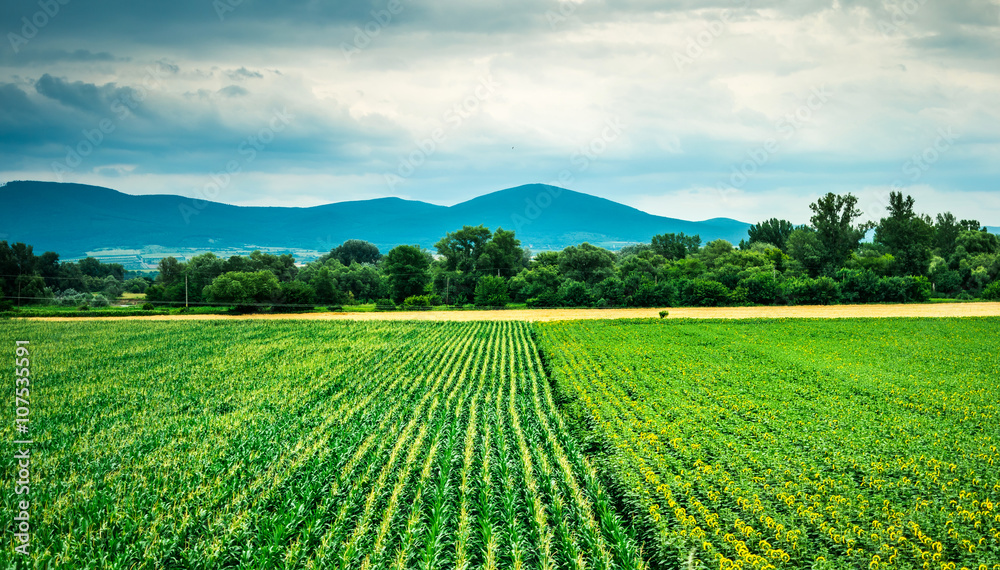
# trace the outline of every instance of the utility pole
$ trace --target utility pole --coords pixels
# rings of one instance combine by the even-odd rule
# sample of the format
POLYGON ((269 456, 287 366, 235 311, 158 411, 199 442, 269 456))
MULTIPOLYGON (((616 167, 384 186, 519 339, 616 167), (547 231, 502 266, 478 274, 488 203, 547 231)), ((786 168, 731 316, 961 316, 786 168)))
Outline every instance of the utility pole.
POLYGON ((449 275, 446 279, 445 301, 445 304, 448 304, 449 299, 450 285, 450 277, 449 275))
POLYGON ((187 309, 188 305, 188 276, 189 275, 185 274, 185 306, 187 309))

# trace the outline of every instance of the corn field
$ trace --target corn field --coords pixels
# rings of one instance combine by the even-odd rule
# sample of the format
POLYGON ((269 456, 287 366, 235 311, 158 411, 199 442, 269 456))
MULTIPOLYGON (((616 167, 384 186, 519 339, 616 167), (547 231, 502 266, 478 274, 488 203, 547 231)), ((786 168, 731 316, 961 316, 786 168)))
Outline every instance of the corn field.
MULTIPOLYGON (((532 569, 644 568, 639 545, 617 515, 593 467, 571 439, 555 404, 527 323, 306 323, 302 322, 5 324, 0 329, 5 347, 27 337, 33 346, 32 474, 32 531, 30 556, 16 561, 19 568, 317 568, 532 569)), ((15 511, 15 495, 5 492, 2 505, 6 527, 2 567, 15 565, 9 514, 15 511)), ((5 405, 2 418, 11 441, 12 409, 5 405)), ((16 475, 4 464, 5 484, 16 475)))

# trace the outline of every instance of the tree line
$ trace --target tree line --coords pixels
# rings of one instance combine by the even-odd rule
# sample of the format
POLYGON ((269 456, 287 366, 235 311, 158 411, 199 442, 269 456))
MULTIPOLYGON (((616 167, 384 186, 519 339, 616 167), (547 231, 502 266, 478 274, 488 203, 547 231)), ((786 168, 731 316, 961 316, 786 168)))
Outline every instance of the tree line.
POLYGON ((374 302, 380 308, 419 308, 437 305, 500 307, 513 303, 534 307, 629 307, 921 302, 933 297, 1000 299, 1000 240, 974 220, 958 220, 949 212, 932 217, 914 212, 914 198, 892 191, 885 216, 878 222, 860 223, 856 196, 829 193, 811 204, 810 224, 800 225, 774 218, 754 224, 738 245, 721 239, 702 244, 700 237, 671 232, 654 236, 651 241, 612 251, 587 243, 532 255, 509 230, 470 225, 449 233, 436 243, 433 252, 415 245, 399 245, 383 255, 373 243, 350 239, 307 265, 298 266, 293 256, 255 253, 223 259, 209 252, 182 262, 170 256, 160 261, 156 278, 128 278, 121 266, 91 259, 60 263, 55 252, 34 256, 30 246, 0 242, 0 271, 3 296, 15 302, 87 302, 81 296, 113 298, 125 291, 144 292, 148 302, 160 305, 225 305, 251 311, 269 305, 276 311, 374 302))

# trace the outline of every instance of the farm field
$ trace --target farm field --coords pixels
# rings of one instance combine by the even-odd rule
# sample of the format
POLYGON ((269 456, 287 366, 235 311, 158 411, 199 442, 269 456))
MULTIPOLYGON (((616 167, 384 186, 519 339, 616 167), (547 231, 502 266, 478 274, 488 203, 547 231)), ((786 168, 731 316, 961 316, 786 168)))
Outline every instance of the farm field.
POLYGON ((536 324, 539 342, 554 380, 557 401, 564 402, 569 422, 623 501, 625 514, 638 521, 654 563, 665 567, 862 569, 867 568, 1000 569, 1000 320, 991 318, 732 321, 585 321, 536 324))
MULTIPOLYGON (((556 408, 527 323, 273 322, 103 322, 47 323, 14 321, 0 324, 0 344, 13 355, 14 340, 31 340, 31 551, 17 567, 62 568, 645 568, 638 545, 614 512, 609 495, 570 436, 556 408)), ((3 545, 0 567, 13 567, 15 496, 6 485, 15 478, 13 463, 3 461, 3 545)), ((24 438, 13 431, 14 400, 0 411, 6 441, 24 438)))

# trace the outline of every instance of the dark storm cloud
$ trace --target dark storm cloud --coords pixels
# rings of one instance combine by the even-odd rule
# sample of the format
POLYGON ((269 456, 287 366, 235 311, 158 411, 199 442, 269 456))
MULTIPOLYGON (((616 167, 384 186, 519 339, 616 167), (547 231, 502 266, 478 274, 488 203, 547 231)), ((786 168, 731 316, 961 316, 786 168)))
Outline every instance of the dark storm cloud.
POLYGON ((107 111, 115 100, 135 98, 135 91, 128 87, 118 87, 113 82, 100 86, 80 81, 69 82, 62 78, 53 77, 46 73, 36 82, 35 86, 38 93, 69 107, 92 113, 99 113, 107 111))

